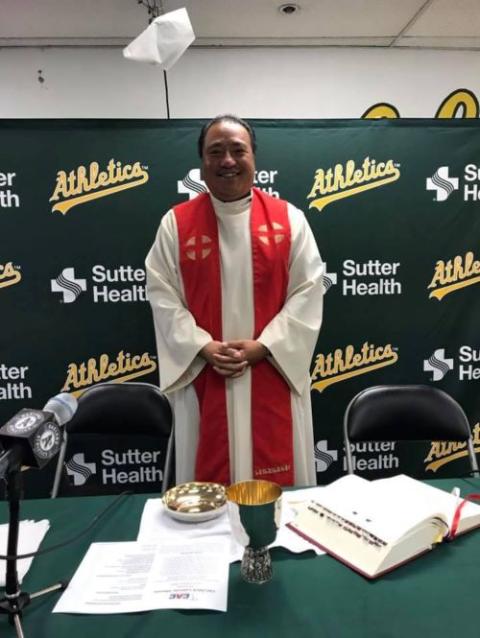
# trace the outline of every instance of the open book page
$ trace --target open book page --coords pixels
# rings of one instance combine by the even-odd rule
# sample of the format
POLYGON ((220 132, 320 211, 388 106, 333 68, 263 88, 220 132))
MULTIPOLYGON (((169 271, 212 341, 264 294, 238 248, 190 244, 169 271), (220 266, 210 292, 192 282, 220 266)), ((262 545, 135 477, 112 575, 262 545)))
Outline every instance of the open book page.
MULTIPOLYGON (((394 477, 374 481, 376 491, 381 497, 391 494, 402 494, 408 499, 411 510, 419 520, 424 517, 424 513, 436 511, 441 514, 441 518, 445 520, 450 528, 457 508, 463 499, 451 493, 414 479, 405 475, 399 475, 394 477)), ((472 502, 467 502, 462 509, 458 532, 465 531, 480 524, 480 506, 472 502)), ((468 496, 464 493, 463 497, 468 496)))
POLYGON ((386 478, 379 481, 369 481, 355 475, 347 475, 326 487, 316 502, 343 519, 388 544, 394 543, 426 520, 438 517, 444 520, 446 534, 448 522, 447 516, 437 502, 427 499, 421 492, 420 497, 416 497, 416 486, 422 484, 406 477, 407 481, 392 481, 386 478))
MULTIPOLYGON (((447 535, 455 509, 459 502, 457 496, 402 475, 387 479, 370 481, 354 475, 347 475, 327 486, 302 507, 290 525, 293 530, 368 577, 374 578, 429 550, 447 535)), ((480 506, 467 503, 469 510, 468 526, 480 524, 480 506)))

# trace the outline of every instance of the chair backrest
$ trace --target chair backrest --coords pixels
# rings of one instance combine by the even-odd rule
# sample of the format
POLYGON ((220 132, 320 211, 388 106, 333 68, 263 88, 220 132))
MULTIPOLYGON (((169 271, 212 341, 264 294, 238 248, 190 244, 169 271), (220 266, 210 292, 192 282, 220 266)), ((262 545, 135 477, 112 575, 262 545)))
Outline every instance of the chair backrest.
POLYGON ((479 471, 474 451, 470 425, 462 408, 449 394, 435 387, 423 385, 384 385, 367 388, 358 393, 351 401, 346 410, 344 420, 344 437, 348 472, 353 473, 350 443, 362 441, 466 441, 473 473, 479 471))
POLYGON ((79 398, 77 411, 72 420, 66 424, 65 437, 59 456, 52 495, 84 495, 114 493, 128 489, 145 492, 150 491, 163 492, 169 483, 172 469, 173 424, 170 406, 166 397, 153 384, 129 382, 120 384, 100 383, 86 390, 79 398))
POLYGON ((77 411, 71 421, 67 423, 67 434, 77 433, 114 434, 143 434, 170 437, 172 422, 172 414, 167 398, 153 384, 131 382, 118 384, 110 383, 101 383, 93 386, 84 392, 79 398, 77 411))

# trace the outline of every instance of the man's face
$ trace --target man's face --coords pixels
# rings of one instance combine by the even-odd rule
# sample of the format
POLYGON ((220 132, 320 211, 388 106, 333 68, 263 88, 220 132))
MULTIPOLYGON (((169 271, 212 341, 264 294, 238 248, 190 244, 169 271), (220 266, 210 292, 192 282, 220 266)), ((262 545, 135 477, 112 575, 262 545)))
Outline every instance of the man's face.
POLYGON ((202 176, 212 194, 222 201, 234 201, 240 199, 249 193, 254 181, 255 163, 254 156, 248 131, 242 125, 229 121, 222 121, 211 126, 206 133, 203 149, 202 166, 202 176))

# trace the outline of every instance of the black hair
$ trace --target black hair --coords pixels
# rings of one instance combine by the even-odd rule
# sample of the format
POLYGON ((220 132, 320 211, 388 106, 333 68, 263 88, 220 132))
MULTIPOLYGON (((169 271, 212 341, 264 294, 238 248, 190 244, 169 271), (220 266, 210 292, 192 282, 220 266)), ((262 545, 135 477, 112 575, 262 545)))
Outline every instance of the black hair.
POLYGON ((256 150, 256 137, 253 129, 248 122, 232 114, 222 114, 224 115, 219 115, 207 122, 202 128, 198 140, 198 149, 199 157, 203 158, 203 148, 206 134, 212 125, 222 122, 230 122, 241 125, 242 127, 246 129, 249 135, 253 153, 255 154, 256 150))

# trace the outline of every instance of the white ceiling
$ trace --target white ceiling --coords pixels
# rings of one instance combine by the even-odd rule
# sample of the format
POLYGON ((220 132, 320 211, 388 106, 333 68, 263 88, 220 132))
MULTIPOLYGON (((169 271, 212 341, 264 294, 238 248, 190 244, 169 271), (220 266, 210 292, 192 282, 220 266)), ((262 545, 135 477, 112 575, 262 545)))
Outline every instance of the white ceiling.
MULTIPOLYGON (((270 46, 277 45, 418 47, 439 48, 480 49, 480 0, 294 0, 300 9, 292 15, 283 15, 278 8, 288 0, 157 0, 157 5, 166 12, 182 7, 187 7, 196 36, 195 46, 270 46)), ((136 0, 0 0, 0 46, 97 45, 124 45, 138 35, 148 24, 147 9, 136 0)))

